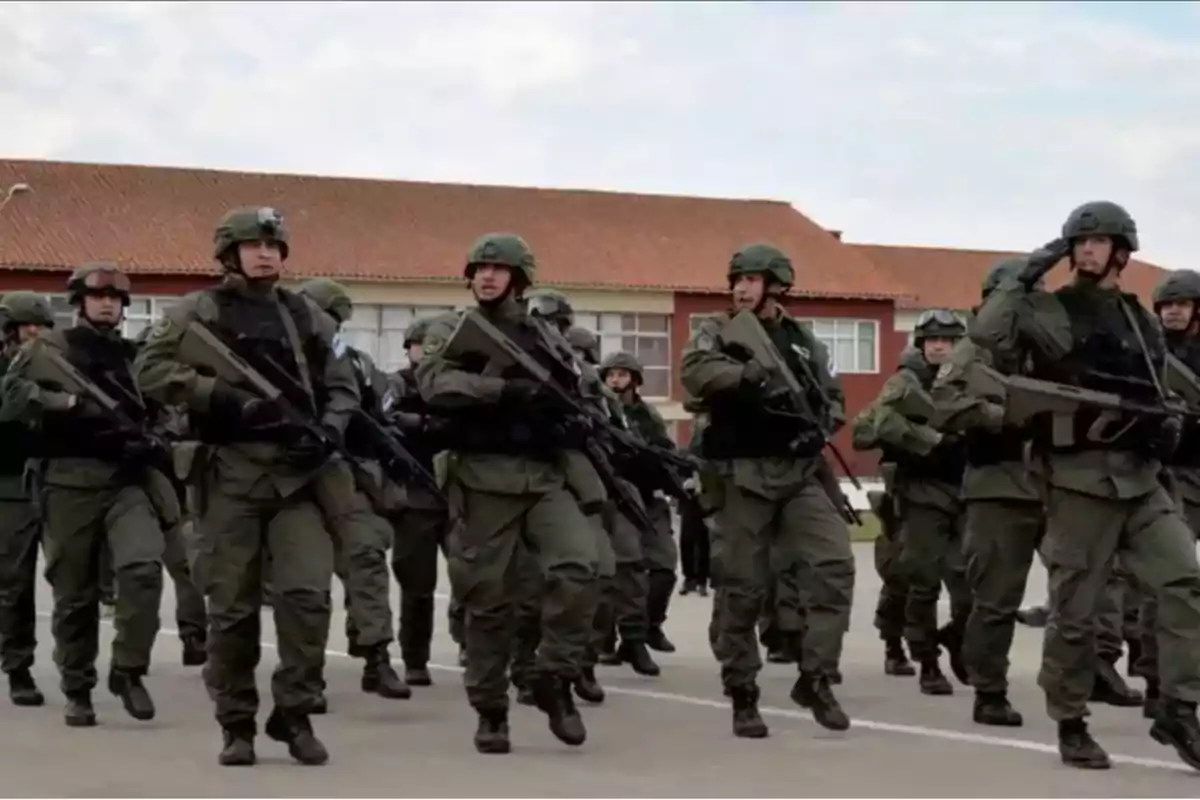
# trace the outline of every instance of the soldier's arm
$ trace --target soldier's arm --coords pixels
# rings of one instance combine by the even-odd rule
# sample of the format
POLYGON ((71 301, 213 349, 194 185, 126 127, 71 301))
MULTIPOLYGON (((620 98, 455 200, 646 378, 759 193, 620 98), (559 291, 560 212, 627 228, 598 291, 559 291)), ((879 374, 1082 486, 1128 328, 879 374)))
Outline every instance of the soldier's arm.
POLYGON ((314 334, 317 339, 317 347, 324 351, 324 368, 321 374, 312 376, 324 388, 326 400, 321 421, 344 432, 351 416, 361 405, 361 396, 356 375, 349 358, 334 351, 334 339, 337 329, 336 324, 332 318, 319 309, 313 301, 305 298, 314 323, 314 334))
POLYGON ((681 363, 681 381, 686 391, 693 397, 703 401, 717 394, 738 389, 741 383, 745 364, 722 352, 719 347, 720 322, 714 320, 704 320, 684 351, 681 363))
POLYGON ((972 369, 991 365, 992 359, 989 352, 977 346, 968 339, 963 339, 956 346, 949 361, 940 368, 930 394, 938 407, 940 420, 937 428, 944 432, 960 433, 973 429, 999 430, 1003 422, 1005 397, 1001 396, 986 396, 975 393, 971 390, 968 377, 972 369))
POLYGON ((643 401, 650 423, 647 432, 647 439, 650 444, 669 450, 673 450, 677 447, 669 434, 667 423, 658 410, 652 405, 643 401))
POLYGON ((900 370, 888 379, 874 404, 873 425, 873 437, 878 443, 922 455, 928 454, 941 440, 942 435, 921 419, 928 417, 918 412, 926 410, 936 412, 936 406, 928 395, 921 387, 917 378, 906 370, 900 370))
POLYGON ((968 335, 976 344, 991 351, 999 362, 1008 363, 1016 361, 1026 353, 1031 353, 1035 359, 1044 363, 1059 361, 1072 350, 1073 340, 1069 318, 1057 297, 1053 293, 1028 288, 1016 278, 1009 278, 1000 284, 986 299, 968 326, 968 335))
POLYGON ((494 405, 500 402, 505 382, 502 378, 471 373, 464 370, 461 363, 445 354, 446 346, 455 328, 454 321, 439 318, 430 325, 422 344, 424 357, 416 370, 417 387, 424 401, 432 408, 450 410, 479 405, 494 405))
POLYGON ((170 406, 182 404, 200 413, 209 413, 217 379, 203 375, 179 358, 179 347, 189 324, 194 321, 203 322, 198 309, 202 301, 199 295, 189 295, 166 311, 153 327, 134 362, 134 372, 140 391, 147 397, 163 405, 170 406))
POLYGON ((65 411, 73 407, 78 398, 68 392, 53 390, 42 386, 28 378, 30 365, 42 349, 53 346, 39 339, 30 342, 21 347, 11 362, 0 386, 0 422, 24 422, 30 425, 39 423, 44 412, 65 411))

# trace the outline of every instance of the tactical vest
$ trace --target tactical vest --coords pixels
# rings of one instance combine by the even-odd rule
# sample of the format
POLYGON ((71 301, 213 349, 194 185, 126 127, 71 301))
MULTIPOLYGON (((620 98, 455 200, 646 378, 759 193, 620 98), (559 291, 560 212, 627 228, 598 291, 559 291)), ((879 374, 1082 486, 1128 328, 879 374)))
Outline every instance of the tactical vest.
MULTIPOLYGON (((702 439, 703 457, 711 459, 794 457, 805 458, 819 455, 825 444, 819 421, 799 417, 789 408, 767 408, 759 390, 740 386, 735 390, 713 397, 709 404, 710 423, 702 439)), ((811 374, 818 375, 825 366, 814 362, 811 339, 797 322, 782 319, 779 324, 768 323, 764 327, 792 373, 805 388, 809 405, 820 418, 829 413, 817 388, 809 385, 801 358, 806 358, 811 374)))
MULTIPOLYGON (((1055 293, 1069 317, 1073 342, 1071 352, 1059 362, 1050 364, 1033 362, 1033 377, 1119 395, 1127 400, 1156 406, 1161 402, 1146 363, 1146 357, 1136 334, 1130 329, 1127 316, 1117 303, 1115 293, 1102 293, 1090 287, 1066 286, 1055 293)), ((1058 452, 1075 452, 1099 449, 1141 451, 1152 441, 1157 428, 1157 420, 1128 414, 1121 415, 1103 427, 1097 437, 1093 431, 1102 412, 1082 407, 1074 417, 1074 445, 1057 447, 1053 442, 1050 415, 1038 415, 1032 426, 1033 440, 1041 448, 1058 452)), ((1142 340, 1153 350, 1149 355, 1156 371, 1161 374, 1165 353, 1160 349, 1161 339, 1135 300, 1126 299, 1141 329, 1142 340)))
MULTIPOLYGON (((1200 468, 1200 421, 1189 417, 1184 423, 1180 444, 1170 460, 1170 465, 1188 468, 1200 468)), ((1173 355, 1194 371, 1200 372, 1200 338, 1186 333, 1180 335, 1167 331, 1166 336, 1166 344, 1173 355)))
MULTIPOLYGON (((141 400, 132 371, 132 362, 136 354, 136 345, 118 336, 101 332, 88 326, 81 325, 62 331, 61 336, 66 345, 65 358, 95 385, 118 402, 121 410, 134 424, 142 424, 147 418, 147 411, 141 400)), ((115 422, 99 417, 67 413, 55 416, 52 423, 46 426, 45 453, 47 457, 87 457, 114 461, 119 454, 112 452, 112 438, 103 441, 105 435, 119 429, 115 422)))
POLYGON ((429 470, 433 470, 433 455, 447 448, 445 433, 446 423, 441 417, 431 416, 428 408, 419 392, 414 367, 410 366, 395 373, 395 379, 402 387, 393 406, 394 411, 424 416, 426 421, 423 429, 416 431, 405 431, 405 444, 414 458, 429 470))
MULTIPOLYGON (((881 448, 881 461, 895 463, 904 480, 932 481, 955 484, 960 484, 967 462, 967 442, 961 438, 953 437, 940 443, 929 455, 921 456, 886 445, 881 448)), ((935 369, 922 357, 920 369, 909 366, 905 369, 915 376, 922 389, 927 392, 931 391, 936 375, 935 369)), ((925 424, 929 420, 913 420, 925 424)))
MULTIPOLYGON (((586 439, 587 433, 578 420, 572 420, 558 410, 539 403, 527 403, 519 407, 508 404, 486 407, 475 405, 460 412, 446 415, 444 430, 448 448, 464 452, 507 454, 549 459, 565 449, 579 449, 586 439)), ((565 370, 539 346, 540 336, 534 321, 526 320, 492 319, 496 328, 548 370, 563 389, 578 396, 580 374, 565 370)), ((459 359, 464 371, 474 374, 482 374, 488 363, 487 356, 470 352, 459 359)), ((500 376, 507 378, 524 377, 514 374, 500 376)))
MULTIPOLYGON (((9 476, 18 476, 23 474, 26 460, 40 455, 43 447, 40 437, 26 423, 18 421, 0 423, 0 441, 3 445, 0 449, 0 475, 9 476)), ((7 373, 11 358, 4 355, 0 360, 0 377, 7 373)))

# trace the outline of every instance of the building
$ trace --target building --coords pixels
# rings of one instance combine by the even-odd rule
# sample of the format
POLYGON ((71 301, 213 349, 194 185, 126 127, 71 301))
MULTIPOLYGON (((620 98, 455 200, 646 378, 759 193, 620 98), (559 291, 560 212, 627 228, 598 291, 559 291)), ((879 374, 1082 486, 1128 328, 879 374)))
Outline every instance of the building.
MULTIPOLYGON (((921 311, 931 308, 952 309, 965 319, 972 308, 979 303, 981 285, 991 266, 1003 258, 1020 255, 1014 252, 861 244, 850 244, 853 248, 890 274, 907 289, 907 295, 897 298, 894 318, 894 331, 908 342, 921 311)), ((1153 289, 1167 273, 1162 267, 1133 259, 1122 274, 1122 288, 1138 295, 1144 304, 1150 305, 1153 289)), ((1069 279, 1070 273, 1065 263, 1057 266, 1047 275, 1047 286, 1055 289, 1069 279)))
MULTIPOLYGON (((467 247, 481 233, 503 230, 521 233, 537 253, 540 284, 561 288, 572 298, 580 323, 598 333, 605 353, 621 348, 634 352, 646 367, 646 393, 685 439, 689 417, 683 410, 677 363, 697 319, 726 307, 726 264, 739 245, 770 240, 792 256, 798 275, 789 310, 810 324, 828 346, 854 412, 871 399, 892 369, 905 337, 895 333, 894 308, 904 289, 872 260, 782 202, 351 179, 35 161, 0 161, 0 189, 21 182, 30 186, 0 210, 0 291, 22 288, 46 292, 68 320, 62 287, 68 271, 87 261, 114 261, 133 276, 135 298, 126 322, 129 336, 151 323, 179 295, 210 284, 218 275, 211 251, 212 230, 221 213, 235 205, 271 205, 282 211, 293 238, 287 276, 293 282, 324 275, 345 283, 357 307, 347 329, 353 341, 389 370, 403 365, 402 332, 414 318, 470 302, 461 272, 467 247)), ((855 458, 855 471, 868 475, 875 469, 873 457, 855 458)))

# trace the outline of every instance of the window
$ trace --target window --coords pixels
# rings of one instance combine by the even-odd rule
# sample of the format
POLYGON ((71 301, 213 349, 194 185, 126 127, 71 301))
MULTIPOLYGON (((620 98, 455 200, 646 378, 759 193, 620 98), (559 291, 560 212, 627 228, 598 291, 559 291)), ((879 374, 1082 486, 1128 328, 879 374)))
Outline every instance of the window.
POLYGON ((600 340, 602 357, 617 351, 626 351, 635 356, 642 365, 644 382, 641 392, 645 397, 660 399, 669 397, 671 369, 670 352, 670 315, 659 314, 576 313, 576 324, 597 334, 600 340))
POLYGON ((404 368, 409 363, 403 341, 405 331, 415 320, 453 311, 452 307, 417 306, 367 305, 355 304, 352 317, 342 326, 342 338, 349 345, 370 355, 381 370, 391 372, 404 368))
POLYGON ((689 331, 689 336, 694 337, 701 323, 707 320, 718 318, 722 315, 716 311, 712 313, 708 313, 692 314, 689 319, 690 330, 689 331))
POLYGON ((878 322, 873 320, 863 320, 818 318, 799 320, 829 349, 835 373, 858 374, 878 374, 878 322))

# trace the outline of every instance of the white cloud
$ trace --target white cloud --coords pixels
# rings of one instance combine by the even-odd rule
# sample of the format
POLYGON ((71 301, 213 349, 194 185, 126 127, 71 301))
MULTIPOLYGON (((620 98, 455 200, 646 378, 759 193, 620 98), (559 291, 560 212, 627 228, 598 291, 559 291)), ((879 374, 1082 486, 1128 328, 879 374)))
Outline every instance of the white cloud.
POLYGON ((405 178, 781 198, 854 240, 984 247, 1033 247, 1053 236, 1066 213, 1079 202, 1103 197, 1124 203, 1140 221, 1147 257, 1173 267, 1194 266, 1200 242, 1200 20, 1190 7, 1123 19, 1107 4, 473 3, 8 3, 0 4, 0 151, 3 155, 405 178))

